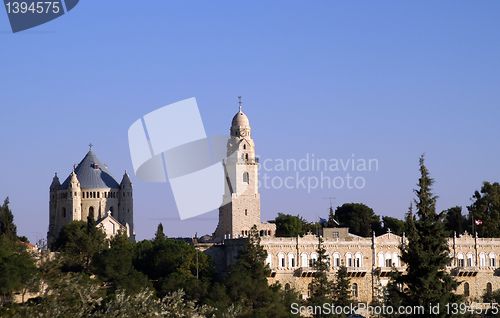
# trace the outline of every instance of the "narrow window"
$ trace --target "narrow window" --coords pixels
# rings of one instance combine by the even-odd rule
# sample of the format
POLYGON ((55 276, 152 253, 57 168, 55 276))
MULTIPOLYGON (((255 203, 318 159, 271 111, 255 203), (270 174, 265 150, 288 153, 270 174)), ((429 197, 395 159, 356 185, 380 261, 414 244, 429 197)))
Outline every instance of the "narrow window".
POLYGON ((249 182, 249 174, 248 172, 244 172, 243 175, 243 182, 248 184, 249 182))
POLYGON ((489 281, 486 285, 486 291, 487 295, 491 295, 493 291, 492 289, 492 285, 489 281))
POLYGON ((470 295, 469 284, 470 283, 465 282, 464 285, 464 296, 467 297, 470 295))
POLYGON ((358 291, 358 287, 357 283, 353 283, 352 286, 352 294, 353 298, 357 298, 359 293, 358 291))

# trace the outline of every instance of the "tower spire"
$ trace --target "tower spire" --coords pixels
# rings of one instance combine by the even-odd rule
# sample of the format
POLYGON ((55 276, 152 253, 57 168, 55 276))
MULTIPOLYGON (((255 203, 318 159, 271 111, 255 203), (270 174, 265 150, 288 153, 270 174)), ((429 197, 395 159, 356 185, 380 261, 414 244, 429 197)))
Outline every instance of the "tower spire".
POLYGON ((238 96, 239 103, 238 101, 239 105, 239 112, 242 112, 242 96, 238 96))

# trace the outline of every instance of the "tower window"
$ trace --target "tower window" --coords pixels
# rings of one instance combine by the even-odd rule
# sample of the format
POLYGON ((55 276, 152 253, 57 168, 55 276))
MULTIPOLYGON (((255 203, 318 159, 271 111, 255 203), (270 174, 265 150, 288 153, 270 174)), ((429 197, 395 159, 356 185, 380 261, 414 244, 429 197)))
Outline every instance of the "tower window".
POLYGON ((90 206, 92 207, 89 207, 89 214, 88 215, 93 218, 94 218, 94 207, 90 206))
POLYGON ((63 206, 62 211, 63 218, 66 218, 66 208, 64 207, 63 206))
POLYGON ((245 216, 249 215, 248 214, 248 210, 246 208, 245 210, 245 216))
POLYGON ((245 159, 248 160, 249 156, 248 158, 248 154, 249 153, 245 154, 245 159))
POLYGON ((470 295, 470 288, 469 283, 465 282, 464 285, 464 296, 467 297, 470 295))
POLYGON ((243 147, 243 149, 246 149, 246 144, 244 144, 243 147))
POLYGON ((249 174, 248 172, 244 172, 243 175, 243 182, 247 183, 248 185, 249 181, 249 174))

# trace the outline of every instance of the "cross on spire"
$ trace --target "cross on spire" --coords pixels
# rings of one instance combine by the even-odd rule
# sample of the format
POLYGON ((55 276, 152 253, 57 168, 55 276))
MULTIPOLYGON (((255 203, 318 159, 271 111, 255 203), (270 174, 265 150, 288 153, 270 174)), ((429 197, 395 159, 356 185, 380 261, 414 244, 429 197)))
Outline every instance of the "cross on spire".
POLYGON ((89 151, 91 151, 93 146, 92 142, 91 144, 90 142, 88 146, 89 146, 89 151))
POLYGON ((242 96, 238 96, 239 103, 238 101, 239 105, 239 112, 242 112, 242 96))

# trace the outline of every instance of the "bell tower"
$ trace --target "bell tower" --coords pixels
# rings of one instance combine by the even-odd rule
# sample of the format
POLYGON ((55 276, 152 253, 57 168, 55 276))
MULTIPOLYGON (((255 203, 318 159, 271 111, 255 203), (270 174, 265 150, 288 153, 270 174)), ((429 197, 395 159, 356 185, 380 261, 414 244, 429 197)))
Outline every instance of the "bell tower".
POLYGON ((251 135, 251 129, 248 117, 242 110, 242 106, 241 97, 239 97, 239 110, 233 118, 230 129, 230 136, 227 143, 227 157, 224 161, 225 175, 227 185, 223 200, 226 204, 219 208, 219 223, 214 234, 215 241, 243 237, 247 236, 251 228, 255 225, 260 229, 266 227, 265 231, 261 230, 261 235, 271 235, 267 228, 272 224, 261 224, 260 214, 260 196, 258 188, 258 160, 255 156, 255 145, 251 135))

